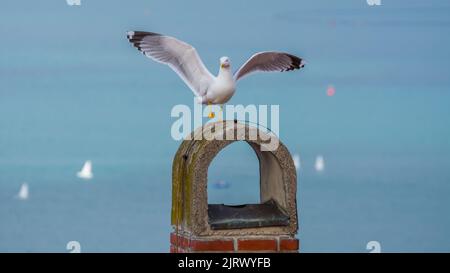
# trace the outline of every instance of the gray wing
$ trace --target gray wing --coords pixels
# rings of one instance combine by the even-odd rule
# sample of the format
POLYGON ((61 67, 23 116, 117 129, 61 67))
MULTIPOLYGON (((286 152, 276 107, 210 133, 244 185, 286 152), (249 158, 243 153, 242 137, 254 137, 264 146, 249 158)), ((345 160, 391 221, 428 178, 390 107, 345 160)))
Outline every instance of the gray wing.
POLYGON ((234 78, 236 81, 254 72, 262 71, 263 72, 273 72, 277 71, 279 72, 288 71, 304 67, 305 63, 302 59, 296 56, 287 53, 279 52, 271 52, 260 52, 255 54, 246 61, 234 74, 234 78))
POLYGON ((183 80, 190 88, 196 96, 201 96, 205 95, 208 88, 214 78, 212 74, 207 70, 194 47, 186 43, 169 36, 165 36, 160 34, 148 32, 134 31, 128 31, 127 36, 128 40, 146 56, 158 62, 169 65, 183 80))

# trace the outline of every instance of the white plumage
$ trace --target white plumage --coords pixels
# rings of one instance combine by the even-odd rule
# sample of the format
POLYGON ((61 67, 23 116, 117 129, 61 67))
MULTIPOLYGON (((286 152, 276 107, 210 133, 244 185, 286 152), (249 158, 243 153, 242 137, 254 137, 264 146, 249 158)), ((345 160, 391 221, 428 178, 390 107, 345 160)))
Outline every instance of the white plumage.
POLYGON ((269 51, 256 53, 241 66, 233 75, 231 71, 231 65, 228 57, 220 57, 220 69, 217 76, 213 76, 204 65, 195 48, 184 42, 172 37, 150 32, 135 31, 131 31, 127 33, 128 40, 146 56, 158 62, 169 65, 182 79, 189 87, 197 98, 200 103, 205 104, 222 104, 227 102, 233 95, 236 89, 236 82, 243 77, 255 72, 262 71, 277 71, 282 72, 302 68, 305 64, 302 59, 293 55, 286 53, 269 51))

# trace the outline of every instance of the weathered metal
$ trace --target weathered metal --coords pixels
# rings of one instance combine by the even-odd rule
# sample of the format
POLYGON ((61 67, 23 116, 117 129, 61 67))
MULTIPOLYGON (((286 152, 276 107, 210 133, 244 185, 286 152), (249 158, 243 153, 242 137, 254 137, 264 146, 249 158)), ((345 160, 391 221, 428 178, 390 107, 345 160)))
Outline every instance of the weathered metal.
POLYGON ((272 199, 264 203, 260 204, 230 205, 218 204, 208 204, 208 222, 212 230, 225 229, 248 228, 260 227, 281 226, 289 226, 289 217, 285 211, 272 199))

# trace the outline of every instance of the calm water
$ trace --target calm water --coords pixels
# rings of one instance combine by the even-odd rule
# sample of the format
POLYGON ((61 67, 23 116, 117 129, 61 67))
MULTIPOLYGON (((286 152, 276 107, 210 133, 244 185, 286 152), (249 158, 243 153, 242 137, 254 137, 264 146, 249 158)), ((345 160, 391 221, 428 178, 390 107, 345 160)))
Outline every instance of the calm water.
MULTIPOLYGON (((305 58, 309 64, 302 72, 251 76, 241 82, 231 104, 280 104, 280 137, 291 151, 301 155, 298 198, 300 221, 299 237, 304 251, 366 252, 367 241, 379 241, 384 252, 450 251, 450 97, 449 58, 450 2, 439 1, 384 1, 381 7, 369 7, 364 0, 357 0, 335 3, 328 1, 247 1, 238 4, 234 1, 158 1, 83 1, 80 7, 69 7, 64 0, 40 1, 2 1, 0 12, 0 216, 0 252, 66 252, 67 241, 80 241, 83 252, 168 252, 171 197, 171 163, 179 144, 170 137, 171 109, 176 104, 192 105, 192 94, 171 70, 145 58, 129 45, 125 37, 126 30, 149 30, 173 35, 194 45, 211 71, 217 73, 219 56, 228 55, 236 68, 254 52, 269 49, 289 51, 305 58), (87 158, 93 161, 95 178, 88 182, 78 180, 76 173, 87 158), (21 201, 14 198, 23 182, 30 186, 30 200, 21 201), (314 169, 314 159, 319 153, 325 157, 325 172, 317 173, 314 169), (336 87, 336 95, 328 97, 325 90, 330 83, 336 87)), ((210 202, 238 203, 258 201, 258 169, 256 155, 244 144, 237 143, 229 147, 214 161, 209 173, 212 182, 223 180, 231 184, 228 189, 209 189, 210 202)))

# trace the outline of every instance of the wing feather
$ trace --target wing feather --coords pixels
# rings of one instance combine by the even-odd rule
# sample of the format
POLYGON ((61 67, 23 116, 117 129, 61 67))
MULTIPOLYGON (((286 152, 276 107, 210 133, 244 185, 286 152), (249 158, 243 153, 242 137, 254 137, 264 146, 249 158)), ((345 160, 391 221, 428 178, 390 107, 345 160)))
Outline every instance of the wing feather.
POLYGON ((277 72, 291 71, 291 70, 303 68, 305 64, 303 60, 300 58, 291 54, 280 52, 266 51, 268 52, 260 52, 255 54, 248 59, 234 74, 234 78, 236 81, 252 73, 257 72, 272 72, 279 71, 277 72))
POLYGON ((204 65, 195 48, 190 45, 175 38, 151 32, 133 31, 129 31, 127 35, 128 40, 140 51, 146 56, 160 63, 166 64, 178 74, 194 93, 197 96, 201 96, 205 95, 209 86, 213 80, 214 77, 204 65))

